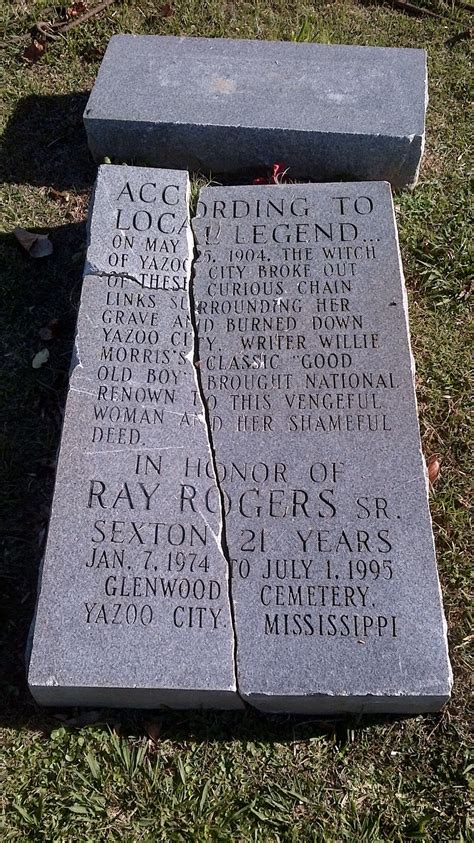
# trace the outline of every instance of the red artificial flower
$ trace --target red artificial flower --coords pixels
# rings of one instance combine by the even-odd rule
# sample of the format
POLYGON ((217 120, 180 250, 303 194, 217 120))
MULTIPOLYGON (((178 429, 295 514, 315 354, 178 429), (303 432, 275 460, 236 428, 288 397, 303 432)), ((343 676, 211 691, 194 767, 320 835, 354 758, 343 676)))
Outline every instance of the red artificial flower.
POLYGON ((259 177, 253 180, 252 184, 256 185, 265 184, 280 184, 285 181, 288 170, 285 164, 280 162, 273 165, 271 174, 265 177, 259 177))

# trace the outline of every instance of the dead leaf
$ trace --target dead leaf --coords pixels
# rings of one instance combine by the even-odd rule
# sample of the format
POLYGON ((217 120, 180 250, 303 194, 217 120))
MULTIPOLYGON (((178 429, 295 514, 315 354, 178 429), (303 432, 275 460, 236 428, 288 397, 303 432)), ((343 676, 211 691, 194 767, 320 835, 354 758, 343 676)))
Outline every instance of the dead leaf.
POLYGON ((99 710, 89 710, 85 711, 79 709, 77 715, 71 715, 71 712, 65 713, 60 712, 53 714, 54 718, 62 722, 66 725, 72 727, 82 727, 87 725, 96 724, 104 720, 103 712, 99 710))
POLYGON ((102 59, 103 55, 103 49, 100 48, 91 44, 89 45, 85 45, 82 51, 82 57, 86 60, 92 62, 102 59))
POLYGON ((33 39, 31 43, 26 47, 22 55, 23 60, 30 64, 36 63, 43 55, 45 51, 45 44, 35 39, 33 39))
POLYGON ((51 254, 53 250, 53 246, 47 234, 46 235, 29 231, 18 226, 14 231, 14 235, 20 244, 31 257, 36 258, 46 257, 51 254))
POLYGON ((474 26, 467 29, 457 33, 447 40, 445 43, 447 46, 451 46, 463 40, 471 40, 474 36, 474 26))
POLYGON ((54 319, 49 322, 47 326, 43 326, 39 331, 39 337, 44 341, 49 341, 58 337, 60 333, 60 325, 58 319, 54 319))
POLYGON ((39 369, 49 360, 50 354, 49 350, 46 347, 38 352, 35 356, 32 361, 32 367, 35 369, 39 369))
POLYGON ((66 204, 69 201, 70 195, 67 191, 60 191, 52 187, 51 187, 48 194, 50 198, 62 204, 66 204))
POLYGON ((150 721, 145 723, 145 728, 151 742, 157 745, 161 732, 162 728, 162 724, 159 722, 154 722, 150 721))
POLYGON ((433 455, 427 460, 428 477, 430 484, 434 485, 439 476, 440 472, 440 463, 439 459, 437 455, 433 455))
POLYGON ((66 9, 66 17, 69 19, 79 16, 83 14, 87 11, 87 4, 81 0, 77 0, 79 1, 74 3, 66 9))
POLYGON ((173 13, 173 8, 171 4, 169 3, 164 3, 164 4, 160 6, 159 11, 162 17, 170 17, 173 13))

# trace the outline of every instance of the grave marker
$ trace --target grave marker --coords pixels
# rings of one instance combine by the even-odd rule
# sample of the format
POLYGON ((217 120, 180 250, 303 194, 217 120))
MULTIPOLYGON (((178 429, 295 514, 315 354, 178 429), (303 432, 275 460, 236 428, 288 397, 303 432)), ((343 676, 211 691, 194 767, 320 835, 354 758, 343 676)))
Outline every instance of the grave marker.
POLYGON ((426 54, 424 50, 284 42, 154 36, 117 35, 111 38, 83 117, 93 158, 101 162, 106 156, 129 162, 218 173, 245 173, 283 161, 294 178, 309 178, 318 181, 387 179, 397 188, 415 184, 424 147, 427 94, 426 54))
POLYGON ((206 500, 206 507, 183 505, 195 463, 209 464, 212 458, 194 364, 194 331, 189 302, 191 239, 188 215, 188 180, 187 173, 115 166, 100 167, 90 214, 89 243, 77 329, 76 356, 71 374, 48 538, 40 586, 29 669, 29 685, 35 700, 46 705, 158 706, 235 708, 241 704, 235 690, 234 641, 228 591, 228 566, 221 549, 220 498, 212 476, 192 478, 196 498, 206 500))
POLYGON ((316 714, 350 711, 414 712, 436 710, 450 698, 451 676, 428 504, 426 471, 421 450, 407 318, 407 307, 390 186, 386 182, 207 188, 201 192, 194 228, 199 250, 194 285, 197 318, 205 328, 199 334, 200 376, 209 411, 219 484, 224 494, 226 543, 232 563, 231 591, 235 617, 238 688, 244 700, 263 710, 316 714))

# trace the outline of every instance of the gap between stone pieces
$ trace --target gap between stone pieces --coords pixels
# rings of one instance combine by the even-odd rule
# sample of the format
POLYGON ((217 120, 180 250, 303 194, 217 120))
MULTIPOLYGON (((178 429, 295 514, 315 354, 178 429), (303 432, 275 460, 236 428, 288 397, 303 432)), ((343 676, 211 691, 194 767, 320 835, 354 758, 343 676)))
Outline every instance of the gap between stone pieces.
MULTIPOLYGON (((221 553, 227 564, 228 571, 227 582, 228 598, 233 637, 233 657, 236 692, 243 704, 247 706, 239 691, 239 684, 237 660, 237 650, 238 646, 235 614, 232 591, 232 575, 230 555, 226 535, 225 509, 224 502, 224 493, 219 480, 217 468, 217 459, 212 435, 209 410, 202 384, 199 363, 199 337, 197 325, 193 283, 195 275, 195 265, 197 258, 197 243, 192 224, 194 217, 189 219, 189 251, 191 256, 188 283, 188 300, 193 340, 193 356, 189 358, 194 370, 196 387, 202 403, 204 418, 204 422, 215 481, 219 499, 220 525, 219 537, 221 553)), ((190 207, 190 197, 188 191, 188 211, 190 207)))

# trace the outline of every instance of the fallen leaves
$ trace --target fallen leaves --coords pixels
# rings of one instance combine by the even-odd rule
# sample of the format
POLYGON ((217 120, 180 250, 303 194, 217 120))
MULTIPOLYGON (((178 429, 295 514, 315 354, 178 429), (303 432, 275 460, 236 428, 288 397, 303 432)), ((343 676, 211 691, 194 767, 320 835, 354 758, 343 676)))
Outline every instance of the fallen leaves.
POLYGON ((457 33, 451 37, 445 42, 446 46, 452 46, 457 43, 463 40, 471 40, 474 36, 474 26, 457 33))
POLYGON ((31 257, 36 259, 45 257, 49 255, 53 252, 53 246, 48 235, 32 232, 20 227, 14 229, 14 234, 17 240, 22 247, 31 257))
MULTIPOLYGON (((48 324, 40 328, 38 332, 39 337, 44 343, 56 339, 60 336, 60 323, 58 319, 52 319, 48 324)), ((35 355, 32 361, 32 365, 33 369, 39 369, 48 362, 50 356, 50 352, 48 348, 44 347, 35 355)))
POLYGON ((85 14, 87 11, 87 4, 81 0, 78 1, 80 2, 76 2, 66 9, 66 17, 69 19, 85 14))
POLYGON ((169 3, 165 3, 160 6, 159 11, 160 15, 164 17, 168 17, 172 16, 173 12, 173 8, 171 4, 169 3))
POLYGON ((34 64, 44 55, 47 42, 56 41, 73 27, 84 23, 110 6, 117 0, 104 0, 90 10, 85 0, 78 0, 70 6, 61 9, 61 19, 57 21, 37 21, 31 31, 31 43, 26 47, 21 55, 22 60, 29 64, 34 64))
POLYGON ((40 328, 39 333, 39 338, 46 342, 50 341, 59 337, 60 333, 60 324, 58 319, 53 319, 47 325, 40 328))
POLYGON ((55 201, 61 204, 65 204, 69 201, 70 195, 67 191, 60 191, 52 187, 51 187, 48 192, 49 197, 55 201))
POLYGON ((35 38, 33 38, 30 44, 25 48, 23 52, 22 57, 25 62, 29 64, 33 64, 41 59, 45 51, 45 44, 35 38))
POLYGON ((437 455, 431 455, 427 461, 428 478, 431 486, 436 482, 439 476, 440 472, 440 463, 439 459, 437 455))
POLYGON ((147 721, 144 725, 150 741, 151 743, 156 745, 159 741, 162 730, 162 723, 158 721, 147 721))
POLYGON ((39 369, 49 360, 50 354, 49 350, 47 348, 43 348, 35 355, 32 361, 32 367, 35 369, 39 369))
POLYGON ((55 719, 61 722, 66 726, 71 727, 81 727, 102 722, 105 722, 104 712, 100 710, 82 710, 78 709, 76 714, 58 712, 53 715, 55 719))

